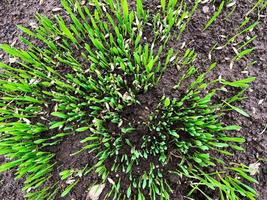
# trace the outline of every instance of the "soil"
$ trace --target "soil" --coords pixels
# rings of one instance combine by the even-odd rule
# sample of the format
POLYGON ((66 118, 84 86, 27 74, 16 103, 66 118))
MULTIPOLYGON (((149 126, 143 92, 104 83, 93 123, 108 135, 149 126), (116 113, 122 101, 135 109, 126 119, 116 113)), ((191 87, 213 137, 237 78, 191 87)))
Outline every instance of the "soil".
MULTIPOLYGON (((255 52, 243 60, 234 64, 231 70, 229 58, 235 55, 232 47, 215 51, 209 58, 209 52, 213 45, 217 42, 222 45, 226 41, 222 35, 232 35, 247 13, 255 1, 249 0, 241 0, 236 2, 236 8, 231 17, 226 17, 230 12, 231 8, 226 9, 213 26, 203 33, 203 26, 207 21, 207 17, 211 15, 217 4, 207 3, 200 6, 209 6, 209 12, 205 14, 201 8, 193 17, 183 37, 178 41, 173 41, 169 44, 178 52, 182 50, 183 43, 187 44, 187 47, 194 48, 198 55, 197 67, 202 68, 206 67, 211 63, 215 61, 219 64, 216 70, 209 75, 209 78, 221 76, 225 79, 236 80, 248 75, 258 77, 246 94, 248 98, 242 101, 239 105, 250 114, 250 117, 244 117, 234 111, 230 113, 221 120, 226 124, 237 124, 243 127, 242 131, 232 134, 244 136, 248 142, 242 146, 246 149, 246 153, 236 153, 234 158, 230 158, 232 162, 242 162, 248 165, 256 162, 260 162, 259 173, 255 176, 260 183, 253 185, 259 193, 257 200, 267 200, 267 164, 260 161, 267 158, 267 132, 265 128, 267 125, 267 20, 267 14, 260 16, 260 22, 262 23, 246 36, 258 35, 257 39, 253 42, 252 47, 255 47, 255 52), (252 59, 257 62, 253 66, 247 67, 252 59)), ((23 34, 16 27, 17 23, 26 26, 33 26, 35 22, 34 16, 36 12, 49 16, 57 13, 64 14, 62 10, 56 8, 61 8, 59 0, 0 0, 0 43, 7 43, 20 48, 25 48, 25 46, 19 42, 18 36, 23 34)), ((175 97, 179 94, 171 89, 175 84, 179 75, 175 68, 168 68, 159 84, 148 93, 139 95, 138 98, 142 103, 142 107, 131 108, 127 111, 128 119, 134 119, 133 115, 138 115, 142 121, 148 115, 149 111, 155 107, 158 100, 162 95, 171 97, 175 97)), ((79 168, 87 164, 94 163, 93 155, 82 154, 78 157, 68 156, 80 148, 78 141, 82 138, 75 135, 68 138, 52 151, 56 154, 55 158, 58 163, 58 167, 57 171, 71 167, 79 168)), ((14 170, 0 174, 0 199, 5 200, 20 200, 24 199, 21 190, 23 182, 14 179, 14 170)), ((72 200, 85 200, 87 195, 87 190, 90 184, 98 180, 95 174, 85 178, 81 182, 71 193, 68 198, 72 200)), ((176 185, 172 199, 177 200, 183 199, 186 189, 176 184, 177 180, 173 177, 169 177, 169 181, 176 185)), ((147 1, 146 6, 150 9, 156 9, 155 4, 147 1)), ((7 62, 8 58, 4 53, 0 51, 0 58, 7 62)), ((0 163, 5 162, 5 158, 0 157, 0 163)), ((255 19, 259 16, 253 15, 251 17, 255 19)), ((241 37, 237 39, 241 41, 245 38, 241 37)), ((196 200, 203 199, 200 197, 196 197, 196 200)))

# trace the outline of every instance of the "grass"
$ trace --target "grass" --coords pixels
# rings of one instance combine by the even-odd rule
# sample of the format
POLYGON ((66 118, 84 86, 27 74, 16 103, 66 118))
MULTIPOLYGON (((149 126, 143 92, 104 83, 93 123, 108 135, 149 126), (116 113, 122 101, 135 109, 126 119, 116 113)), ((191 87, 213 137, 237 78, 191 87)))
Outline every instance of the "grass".
POLYGON ((206 24, 204 28, 204 30, 208 29, 216 20, 219 16, 223 10, 225 2, 224 0, 222 1, 221 2, 217 11, 215 11, 213 15, 206 24))
MULTIPOLYGON (((27 35, 41 42, 42 46, 37 46, 24 37, 20 39, 28 46, 28 50, 21 50, 2 44, 0 48, 17 60, 15 64, 0 64, 2 70, 0 82, 0 154, 7 158, 8 162, 0 166, 0 173, 16 167, 16 178, 24 178, 24 185, 22 189, 28 199, 54 199, 59 195, 65 198, 79 182, 81 178, 93 172, 98 174, 103 183, 109 183, 110 191, 106 194, 106 198, 119 199, 169 199, 173 189, 168 180, 168 173, 189 180, 191 187, 188 198, 198 191, 207 199, 213 199, 207 194, 208 190, 218 191, 221 199, 238 199, 242 196, 255 200, 256 192, 247 182, 256 183, 256 180, 248 175, 248 169, 244 164, 228 163, 222 156, 233 156, 232 152, 245 150, 239 146, 245 142, 245 138, 230 136, 229 132, 242 130, 238 125, 224 125, 220 119, 232 109, 247 117, 250 115, 234 104, 244 98, 243 93, 256 78, 252 77, 234 81, 225 80, 221 78, 209 80, 205 77, 215 69, 218 63, 213 63, 201 74, 196 66, 197 54, 193 49, 187 49, 182 55, 166 45, 173 39, 179 39, 199 5, 199 0, 194 3, 161 0, 158 13, 154 15, 144 8, 142 0, 137 0, 135 10, 130 10, 127 0, 116 1, 110 0, 101 1, 95 0, 90 2, 90 6, 83 6, 78 2, 62 0, 62 5, 71 22, 67 24, 61 16, 57 15, 52 20, 42 15, 37 15, 38 27, 35 31, 18 25, 18 27, 27 35), (140 104, 138 94, 148 92, 158 84, 167 68, 178 64, 183 74, 174 87, 175 91, 185 84, 186 92, 178 98, 162 96, 159 100, 156 107, 142 124, 145 129, 145 133, 140 133, 134 123, 125 123, 121 114, 126 108, 140 104), (76 156, 82 152, 94 153, 96 162, 93 166, 86 166, 82 169, 64 169, 57 175, 62 179, 55 182, 53 178, 56 168, 55 154, 50 152, 49 148, 58 145, 69 136, 82 134, 86 137, 80 141, 83 147, 71 156, 76 156), (232 87, 237 88, 240 92, 222 100, 217 100, 221 92, 232 87), (68 180, 71 176, 76 178, 66 187, 60 189, 60 182, 68 180), (163 171, 173 160, 177 163, 172 171, 163 171), (151 31, 152 41, 145 40, 146 27, 151 31), (136 133, 140 134, 138 143, 134 142, 133 138, 136 133), (111 124, 117 128, 114 134, 107 124, 111 124), (137 167, 145 163, 145 167, 136 174, 137 167), (206 172, 208 168, 214 172, 206 172), (117 178, 114 174, 120 174, 117 178)), ((246 48, 256 37, 241 43, 233 60, 238 61, 252 52, 254 48, 246 48)), ((249 21, 247 18, 241 25, 236 35, 230 38, 225 46, 231 43, 240 35, 249 31, 259 23, 256 22, 245 28, 249 21)), ((206 25, 205 30, 215 21, 222 11, 224 4, 224 0, 206 25)), ((258 7, 261 1, 254 6, 258 7)))

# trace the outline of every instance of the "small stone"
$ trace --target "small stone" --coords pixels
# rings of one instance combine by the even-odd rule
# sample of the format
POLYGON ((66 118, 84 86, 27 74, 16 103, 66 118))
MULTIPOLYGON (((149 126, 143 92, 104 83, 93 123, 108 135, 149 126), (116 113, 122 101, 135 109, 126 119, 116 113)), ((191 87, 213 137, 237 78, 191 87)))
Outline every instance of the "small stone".
POLYGON ((205 13, 209 13, 209 7, 207 6, 203 6, 203 7, 202 9, 203 13, 207 14, 205 13))

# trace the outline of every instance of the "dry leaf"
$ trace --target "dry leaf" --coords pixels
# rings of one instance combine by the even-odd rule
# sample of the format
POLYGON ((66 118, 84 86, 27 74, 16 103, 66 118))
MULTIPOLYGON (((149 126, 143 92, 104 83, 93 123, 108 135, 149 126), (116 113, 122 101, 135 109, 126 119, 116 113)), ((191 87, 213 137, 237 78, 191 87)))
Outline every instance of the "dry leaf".
POLYGON ((9 46, 14 47, 15 43, 16 45, 17 39, 15 39, 11 44, 11 45, 9 46))
POLYGON ((184 42, 183 41, 181 48, 182 49, 185 47, 186 43, 184 42))
POLYGON ((205 0, 201 1, 201 4, 204 4, 209 2, 209 0, 205 0))
POLYGON ((234 1, 226 5, 227 8, 229 8, 235 5, 236 3, 236 1, 234 0, 234 1))
POLYGON ((122 121, 121 119, 118 125, 118 127, 121 127, 123 123, 123 119, 122 121))
POLYGON ((33 22, 30 22, 29 24, 31 28, 35 29, 39 27, 38 26, 37 23, 33 22))
POLYGON ((258 105, 261 105, 263 103, 264 99, 260 99, 262 100, 259 100, 258 105))
POLYGON ((86 3, 87 5, 87 0, 82 0, 81 3, 81 4, 83 7, 86 3))
POLYGON ((249 165, 249 171, 250 175, 253 175, 251 176, 258 174, 259 172, 260 163, 258 162, 254 163, 253 163, 249 165))
POLYGON ((16 62, 17 60, 17 58, 9 58, 9 63, 11 63, 11 64, 16 62))
POLYGON ((233 68, 234 62, 235 61, 231 61, 230 66, 229 66, 231 70, 233 68))
POLYGON ((102 192, 105 187, 105 184, 99 184, 92 186, 89 190, 88 194, 86 198, 86 200, 98 200, 100 195, 101 195, 102 192))
POLYGON ((113 185, 116 183, 110 178, 108 178, 109 183, 113 185))
POLYGON ((22 119, 25 123, 29 125, 30 123, 31 125, 31 121, 30 120, 26 118, 22 118, 22 119))
POLYGON ((209 7, 207 6, 203 6, 202 10, 204 14, 205 12, 205 14, 209 13, 209 7))
POLYGON ((62 38, 60 36, 56 36, 54 40, 56 41, 62 38))
POLYGON ((237 56, 239 54, 238 50, 234 47, 232 47, 232 48, 236 54, 237 56))
POLYGON ((224 48, 224 46, 220 46, 215 48, 216 50, 220 50, 224 48))
POLYGON ((71 177, 67 179, 66 184, 70 185, 71 184, 75 182, 74 178, 73 180, 72 177, 71 177))
POLYGON ((122 98, 124 101, 130 101, 132 98, 129 94, 128 92, 125 92, 122 98))
POLYGON ((57 7, 51 10, 54 12, 57 12, 63 9, 61 8, 57 7))

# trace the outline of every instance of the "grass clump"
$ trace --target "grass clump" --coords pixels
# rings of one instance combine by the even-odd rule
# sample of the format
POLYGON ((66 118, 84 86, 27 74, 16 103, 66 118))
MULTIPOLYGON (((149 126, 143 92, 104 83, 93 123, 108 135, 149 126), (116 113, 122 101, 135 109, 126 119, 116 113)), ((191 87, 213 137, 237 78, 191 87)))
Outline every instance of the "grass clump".
MULTIPOLYGON (((17 169, 16 178, 24 178, 24 195, 30 199, 55 199, 59 193, 64 198, 81 180, 78 178, 64 189, 60 188, 60 181, 64 181, 74 174, 78 177, 82 177, 94 172, 98 174, 102 182, 111 184, 105 198, 118 199, 171 199, 172 187, 167 179, 170 174, 189 180, 191 187, 188 197, 198 190, 208 199, 212 199, 206 193, 207 189, 219 191, 220 199, 238 199, 242 195, 254 200, 256 192, 248 185, 235 177, 239 177, 251 182, 258 182, 248 175, 248 168, 242 164, 230 164, 222 159, 220 155, 231 156, 233 150, 244 151, 239 145, 246 140, 241 137, 228 136, 228 131, 239 131, 241 127, 234 125, 224 125, 220 120, 231 109, 247 116, 246 112, 233 105, 235 101, 241 101, 243 92, 255 78, 252 77, 231 82, 223 79, 206 80, 206 75, 216 67, 216 63, 211 64, 206 72, 198 74, 198 69, 194 66, 197 55, 193 50, 188 49, 182 55, 168 47, 168 42, 181 36, 194 13, 198 9, 199 1, 192 3, 162 0, 155 16, 144 9, 142 0, 137 1, 135 10, 130 10, 126 0, 117 1, 109 0, 101 1, 95 0, 86 5, 82 5, 78 2, 62 0, 62 4, 71 22, 67 23, 59 14, 52 20, 44 16, 37 15, 39 26, 35 31, 19 26, 22 31, 42 44, 37 46, 24 37, 20 39, 28 46, 28 50, 21 50, 2 44, 0 48, 16 59, 16 64, 7 65, 1 62, 0 87, 1 96, 0 103, 0 154, 5 155, 10 161, 0 166, 0 172, 13 168, 17 169), (144 121, 136 123, 124 119, 123 115, 124 109, 141 104, 138 95, 148 93, 161 79, 167 67, 180 65, 182 74, 173 89, 178 90, 183 85, 187 86, 185 92, 178 97, 167 97, 163 95, 158 101, 156 108, 151 111, 144 121), (86 135, 80 142, 84 145, 78 152, 73 152, 73 156, 85 151, 95 156, 96 163, 79 170, 65 169, 58 174, 61 180, 55 182, 52 178, 57 164, 54 158, 55 154, 50 151, 51 147, 61 144, 67 137, 80 134, 86 135), (229 87, 239 88, 241 92, 228 98, 218 100, 219 94, 229 87), (149 29, 151 36, 149 40, 145 35, 149 29)), ((235 57, 236 61, 252 51, 241 53, 235 57)), ((213 17, 206 27, 213 23, 213 17)), ((217 16, 224 6, 220 6, 217 16)))

